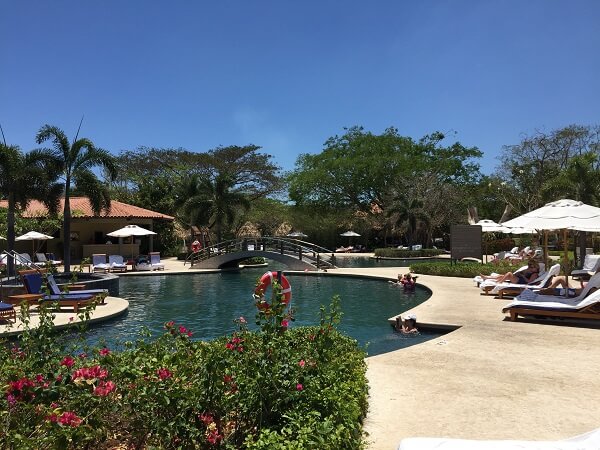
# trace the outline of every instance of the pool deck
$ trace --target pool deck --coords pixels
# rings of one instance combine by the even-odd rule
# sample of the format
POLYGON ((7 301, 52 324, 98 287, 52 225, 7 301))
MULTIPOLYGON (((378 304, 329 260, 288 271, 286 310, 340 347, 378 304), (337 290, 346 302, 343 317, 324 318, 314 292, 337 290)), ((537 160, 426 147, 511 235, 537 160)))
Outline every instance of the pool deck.
MULTIPOLYGON (((485 439, 557 440, 590 431, 600 426, 600 329, 590 326, 574 326, 567 321, 555 322, 511 322, 505 319, 500 309, 510 301, 482 295, 469 279, 420 275, 417 282, 432 290, 432 297, 412 310, 417 316, 419 325, 451 326, 459 328, 439 338, 420 344, 367 359, 370 390, 369 411, 365 424, 370 449, 395 449, 403 438, 421 436, 485 439)), ((382 268, 350 268, 329 270, 328 275, 351 275, 395 279, 398 273, 407 273, 408 268, 386 267, 382 268)), ((215 271, 191 269, 173 258, 165 258, 165 271, 126 273, 119 276, 146 276, 215 271)), ((108 296, 108 304, 97 308, 95 319, 104 320, 125 311, 127 301, 108 296)), ((57 313, 60 325, 66 325, 74 313, 57 313)), ((359 254, 339 254, 343 257, 366 256, 359 254)))

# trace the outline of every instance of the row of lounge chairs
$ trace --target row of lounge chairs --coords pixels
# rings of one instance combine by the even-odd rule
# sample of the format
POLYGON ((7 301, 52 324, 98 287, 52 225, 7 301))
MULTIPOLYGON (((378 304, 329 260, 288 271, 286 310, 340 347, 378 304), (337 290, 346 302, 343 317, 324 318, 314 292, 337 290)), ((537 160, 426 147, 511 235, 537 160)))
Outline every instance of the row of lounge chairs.
MULTIPOLYGON (((106 254, 92 254, 91 270, 93 272, 126 272, 128 264, 122 256, 118 255, 109 255, 107 260, 106 254)), ((143 271, 164 270, 164 265, 160 260, 160 252, 150 252, 148 256, 140 256, 131 264, 134 270, 143 271)))
MULTIPOLYGON (((510 319, 514 321, 520 316, 591 319, 600 319, 600 255, 587 255, 582 269, 572 271, 571 276, 575 278, 588 279, 587 283, 578 295, 569 296, 570 289, 565 290, 565 296, 540 294, 539 290, 548 286, 551 282, 553 277, 558 275, 560 271, 560 264, 555 264, 546 272, 540 271, 540 277, 528 284, 495 283, 485 280, 477 280, 480 287, 486 294, 494 294, 501 298, 505 295, 515 295, 514 300, 503 308, 501 312, 509 314, 510 319)), ((528 266, 524 266, 519 270, 525 270, 528 266)))
MULTIPOLYGON (((54 259, 54 254, 36 253, 35 256, 37 261, 33 261, 29 253, 17 253, 15 257, 15 261, 17 265, 31 267, 35 266, 40 267, 45 267, 49 265, 54 266, 62 265, 62 261, 54 259)), ((3 254, 0 257, 0 265, 6 265, 8 256, 9 255, 3 254)))

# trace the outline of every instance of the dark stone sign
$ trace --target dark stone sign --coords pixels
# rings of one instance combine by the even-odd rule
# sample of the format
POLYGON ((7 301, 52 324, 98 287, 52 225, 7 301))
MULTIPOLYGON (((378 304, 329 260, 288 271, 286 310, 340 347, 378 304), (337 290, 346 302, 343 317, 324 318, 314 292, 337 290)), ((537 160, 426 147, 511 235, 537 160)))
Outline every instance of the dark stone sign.
POLYGON ((477 225, 453 225, 451 228, 451 259, 458 260, 469 257, 473 258, 482 259, 482 227, 477 225))

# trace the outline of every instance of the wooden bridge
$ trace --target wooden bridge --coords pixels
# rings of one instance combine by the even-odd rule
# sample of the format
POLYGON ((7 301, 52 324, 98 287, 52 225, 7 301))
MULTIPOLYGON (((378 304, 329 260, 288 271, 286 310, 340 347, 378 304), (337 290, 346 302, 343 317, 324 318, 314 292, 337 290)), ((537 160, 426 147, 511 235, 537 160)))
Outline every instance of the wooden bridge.
POLYGON ((262 257, 278 261, 287 265, 290 270, 313 270, 335 268, 335 255, 332 251, 312 243, 295 239, 270 237, 262 237, 260 238, 248 238, 225 241, 189 254, 184 264, 190 264, 192 268, 215 269, 237 267, 240 261, 246 260, 255 257, 262 257))

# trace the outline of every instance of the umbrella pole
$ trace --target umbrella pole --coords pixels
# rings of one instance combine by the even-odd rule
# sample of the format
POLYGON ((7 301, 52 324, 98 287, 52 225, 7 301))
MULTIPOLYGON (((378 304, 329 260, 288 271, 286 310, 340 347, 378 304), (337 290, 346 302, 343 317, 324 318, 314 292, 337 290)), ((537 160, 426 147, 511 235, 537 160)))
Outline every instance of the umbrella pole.
POLYGON ((544 256, 544 262, 546 270, 548 270, 548 231, 544 229, 543 234, 544 256))
POLYGON ((568 233, 567 229, 563 229, 564 247, 564 256, 565 278, 565 289, 567 299, 569 296, 569 284, 568 275, 569 277, 568 270, 569 263, 568 254, 568 240, 567 242, 568 233))

